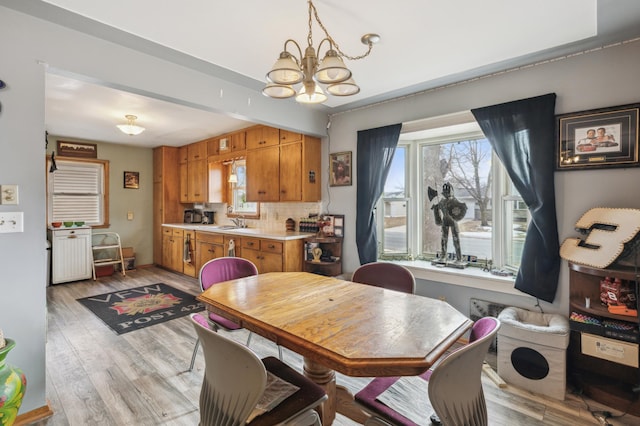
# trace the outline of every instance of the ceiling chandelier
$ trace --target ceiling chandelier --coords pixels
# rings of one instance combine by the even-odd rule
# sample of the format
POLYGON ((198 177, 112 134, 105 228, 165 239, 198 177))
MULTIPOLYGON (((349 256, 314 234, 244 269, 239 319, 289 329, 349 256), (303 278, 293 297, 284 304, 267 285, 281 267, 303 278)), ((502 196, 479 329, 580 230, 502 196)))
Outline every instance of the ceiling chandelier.
POLYGON ((361 42, 369 47, 363 55, 353 57, 345 54, 330 35, 318 16, 317 11, 311 0, 308 0, 308 27, 307 46, 303 56, 301 47, 295 40, 289 39, 285 41, 284 48, 275 64, 266 76, 267 84, 263 90, 263 94, 270 97, 281 99, 296 96, 296 101, 303 103, 321 103, 328 100, 320 84, 326 85, 326 90, 331 94, 337 96, 348 96, 357 94, 360 90, 351 76, 351 72, 345 65, 342 59, 359 60, 369 55, 374 44, 380 40, 380 36, 376 34, 366 34, 361 38, 361 42), (325 36, 317 47, 318 54, 324 42, 328 42, 328 48, 322 61, 318 62, 312 39, 312 22, 314 18, 324 32, 325 36), (287 46, 290 42, 297 47, 299 57, 287 51, 287 46), (302 82, 301 88, 297 91, 293 86, 302 82))
POLYGON ((137 116, 128 114, 124 116, 127 120, 127 124, 121 124, 117 126, 122 132, 131 136, 138 135, 144 131, 145 131, 145 128, 135 124, 135 120, 137 120, 137 116))

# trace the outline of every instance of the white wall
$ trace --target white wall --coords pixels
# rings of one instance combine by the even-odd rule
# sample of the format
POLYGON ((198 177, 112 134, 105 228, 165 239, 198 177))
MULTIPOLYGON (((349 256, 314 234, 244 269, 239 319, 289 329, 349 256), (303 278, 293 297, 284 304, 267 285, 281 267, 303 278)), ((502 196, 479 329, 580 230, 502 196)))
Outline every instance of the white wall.
MULTIPOLYGON (((326 166, 329 152, 353 151, 354 165, 357 160, 357 131, 447 114, 553 92, 557 93, 556 114, 635 103, 640 102, 640 86, 637 81, 640 67, 640 40, 628 43, 481 79, 349 112, 331 116, 330 144, 323 145, 323 160, 326 166)), ((579 170, 556 172, 555 177, 558 229, 561 243, 565 238, 577 236, 574 230, 575 221, 587 210, 596 206, 640 208, 640 168, 577 171, 579 170)), ((355 240, 355 226, 357 179, 354 171, 353 186, 325 188, 324 199, 331 200, 330 208, 333 213, 345 213, 346 226, 343 257, 346 271, 353 271, 359 264, 355 240)), ((431 282, 423 281, 417 284, 422 295, 442 296, 463 312, 468 312, 469 298, 472 297, 531 308, 535 301, 530 297, 509 297, 488 291, 473 291, 431 282)), ((554 304, 542 303, 542 308, 547 312, 568 313, 568 266, 563 260, 557 296, 554 304)))

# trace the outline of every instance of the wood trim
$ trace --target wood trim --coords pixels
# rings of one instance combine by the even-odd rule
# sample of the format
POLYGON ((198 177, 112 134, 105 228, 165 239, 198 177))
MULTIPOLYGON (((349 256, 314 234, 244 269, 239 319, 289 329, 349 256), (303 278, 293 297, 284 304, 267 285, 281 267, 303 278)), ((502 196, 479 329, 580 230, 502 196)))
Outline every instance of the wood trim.
POLYGON ((35 409, 17 416, 13 426, 19 426, 28 425, 36 422, 42 420, 52 417, 54 414, 49 401, 47 399, 47 405, 35 409))

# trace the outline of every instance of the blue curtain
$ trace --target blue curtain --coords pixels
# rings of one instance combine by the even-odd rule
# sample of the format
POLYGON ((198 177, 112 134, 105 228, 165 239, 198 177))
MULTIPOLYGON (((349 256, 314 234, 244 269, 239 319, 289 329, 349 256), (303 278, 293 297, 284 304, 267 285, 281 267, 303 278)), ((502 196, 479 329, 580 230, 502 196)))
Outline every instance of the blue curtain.
POLYGON ((552 94, 471 110, 473 114, 508 173, 531 213, 531 220, 525 240, 520 267, 515 282, 515 288, 545 301, 553 302, 557 289, 560 263, 555 200, 554 177, 554 157, 556 143, 554 110, 556 95, 552 94))
POLYGON ((356 242, 361 265, 372 262, 377 261, 377 247, 376 224, 374 213, 375 206, 384 189, 384 186, 398 141, 402 124, 397 124, 389 126, 361 131, 357 135, 357 190, 356 225, 356 242))

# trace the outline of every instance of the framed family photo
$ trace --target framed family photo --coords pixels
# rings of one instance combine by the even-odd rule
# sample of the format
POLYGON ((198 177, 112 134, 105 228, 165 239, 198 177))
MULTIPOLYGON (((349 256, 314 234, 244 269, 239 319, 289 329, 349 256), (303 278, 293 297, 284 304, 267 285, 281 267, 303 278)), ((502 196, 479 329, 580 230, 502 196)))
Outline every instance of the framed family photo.
POLYGON ((352 184, 352 151, 342 152, 330 154, 330 186, 344 186, 352 184))
POLYGON ((639 165, 638 148, 638 128, 640 104, 634 104, 621 106, 577 112, 557 116, 558 134, 558 144, 556 152, 556 170, 565 170, 622 167, 635 167, 639 165))

